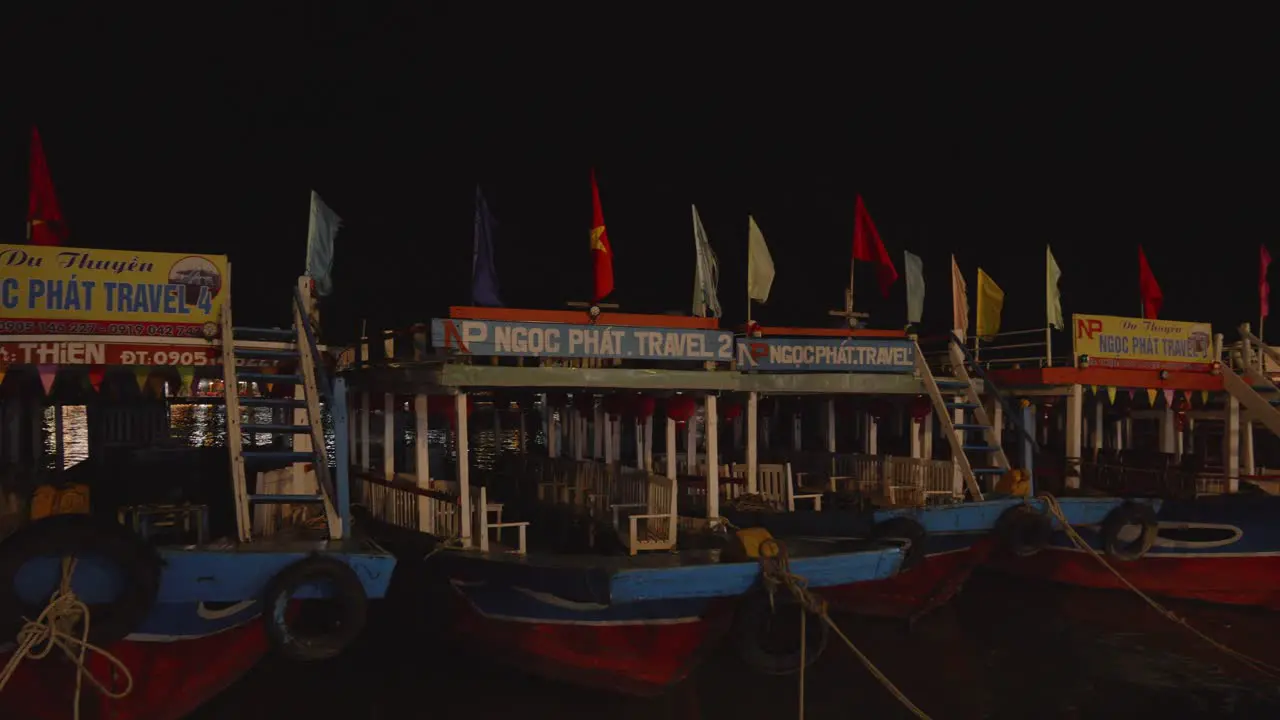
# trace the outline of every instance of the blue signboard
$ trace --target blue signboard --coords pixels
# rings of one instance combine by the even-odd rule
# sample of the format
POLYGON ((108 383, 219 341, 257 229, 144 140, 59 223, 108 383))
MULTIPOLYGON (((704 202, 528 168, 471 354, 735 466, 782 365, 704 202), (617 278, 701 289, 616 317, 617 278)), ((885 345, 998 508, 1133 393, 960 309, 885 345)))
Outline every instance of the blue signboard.
POLYGON ((625 359, 679 361, 704 361, 731 362, 733 358, 733 335, 730 331, 576 324, 444 319, 432 319, 432 343, 434 347, 462 354, 484 356, 625 359))
POLYGON ((904 339, 852 338, 749 338, 738 340, 738 369, 743 370, 783 372, 910 373, 914 372, 915 348, 913 341, 904 339))

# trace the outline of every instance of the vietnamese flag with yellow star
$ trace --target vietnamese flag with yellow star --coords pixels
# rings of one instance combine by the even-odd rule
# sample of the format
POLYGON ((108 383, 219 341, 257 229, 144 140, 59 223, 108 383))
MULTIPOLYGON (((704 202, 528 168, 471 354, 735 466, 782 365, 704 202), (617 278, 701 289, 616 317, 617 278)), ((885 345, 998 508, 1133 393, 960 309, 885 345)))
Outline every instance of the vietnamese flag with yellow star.
POLYGON ((593 303, 598 303, 612 292, 614 288, 612 253, 605 226, 597 183, 592 168, 591 175, 591 185, 593 204, 593 217, 590 238, 590 246, 593 257, 594 271, 594 288, 593 303))

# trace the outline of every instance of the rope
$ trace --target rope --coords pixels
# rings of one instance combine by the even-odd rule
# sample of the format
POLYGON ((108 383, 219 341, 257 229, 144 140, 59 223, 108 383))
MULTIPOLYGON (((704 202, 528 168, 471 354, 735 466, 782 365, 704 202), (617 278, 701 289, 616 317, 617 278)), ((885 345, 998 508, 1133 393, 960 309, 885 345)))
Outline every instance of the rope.
POLYGON ((762 512, 777 513, 778 509, 773 501, 767 496, 761 493, 750 493, 737 496, 724 504, 730 508, 742 512, 762 512))
POLYGON ((127 666, 117 657, 100 647, 88 642, 91 616, 88 606, 75 595, 70 586, 77 560, 64 557, 62 561, 62 575, 60 585, 45 608, 35 620, 23 618, 26 622, 17 635, 17 646, 9 661, 0 673, 0 692, 2 692, 24 659, 42 660, 50 655, 55 647, 61 650, 77 668, 75 693, 73 697, 73 718, 80 719, 80 700, 84 677, 104 696, 115 701, 130 695, 133 688, 133 678, 127 666), (89 651, 95 652, 112 664, 125 679, 125 687, 119 691, 114 691, 93 675, 84 664, 89 651), (78 637, 73 631, 78 622, 80 626, 78 637))
POLYGON ((1106 558, 1085 541, 1068 521, 1057 499, 1049 493, 1041 493, 1038 497, 1043 500, 1049 513, 1060 523, 1068 537, 1076 547, 1088 553, 1096 559, 1125 586, 1132 591, 1158 613, 1173 622, 1181 626, 1210 645, 1245 665, 1256 672, 1272 679, 1280 679, 1280 668, 1236 650, 1216 640, 1189 624, 1186 619, 1179 616, 1139 589, 1119 572, 1106 558))
POLYGON ((799 719, 805 719, 804 681, 807 661, 806 630, 805 618, 809 612, 819 617, 846 645, 869 672, 911 713, 922 720, 930 720, 930 716, 925 713, 908 698, 889 679, 853 642, 836 624, 829 613, 826 601, 812 594, 807 587, 807 579, 791 572, 788 555, 784 545, 773 538, 762 541, 759 551, 762 581, 772 603, 775 591, 780 587, 788 590, 800 606, 801 616, 801 650, 799 719))

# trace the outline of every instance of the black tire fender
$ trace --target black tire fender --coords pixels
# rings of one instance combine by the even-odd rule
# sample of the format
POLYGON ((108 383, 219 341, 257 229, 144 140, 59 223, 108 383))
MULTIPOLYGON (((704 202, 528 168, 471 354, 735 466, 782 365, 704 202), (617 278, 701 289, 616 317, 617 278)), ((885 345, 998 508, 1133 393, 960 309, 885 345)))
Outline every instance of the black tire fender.
POLYGON ((313 555, 283 569, 268 583, 264 593, 263 618, 267 640, 272 649, 290 659, 306 662, 329 659, 341 653, 362 633, 367 620, 368 598, 360 579, 349 565, 335 558, 313 555), (331 601, 337 603, 339 613, 337 627, 326 632, 306 633, 292 626, 287 612, 290 599, 301 586, 318 582, 327 583, 333 590, 331 601))
MULTIPOLYGON (((734 647, 738 655, 749 667, 758 672, 775 675, 790 674, 799 671, 801 660, 799 646, 792 652, 777 652, 765 647, 764 636, 774 615, 786 613, 795 614, 799 612, 799 604, 787 590, 780 588, 775 592, 772 605, 767 591, 762 587, 756 587, 743 596, 737 607, 731 632, 734 647)), ((806 664, 811 665, 819 658, 827 645, 829 628, 823 619, 810 614, 806 619, 806 664)))
POLYGON ((922 524, 912 518, 900 516, 877 523, 871 530, 870 537, 877 540, 886 539, 904 539, 910 542, 906 556, 903 561, 902 570, 906 570, 916 566, 925 559, 926 555, 925 547, 927 532, 922 524))
POLYGON ((1122 561, 1133 561, 1142 558, 1154 546, 1158 533, 1158 523, 1155 513, 1149 505, 1127 501, 1110 512, 1104 520, 1102 527, 1102 541, 1105 552, 1111 558, 1122 561), (1124 528, 1138 524, 1142 529, 1138 537, 1128 541, 1120 539, 1119 535, 1124 528))
POLYGON ((105 560, 120 569, 122 579, 118 596, 109 603, 90 605, 89 642, 100 647, 122 640, 139 627, 151 611, 157 597, 164 563, 155 548, 139 536, 117 523, 82 514, 69 514, 49 517, 32 523, 0 542, 0 638, 11 640, 25 623, 23 616, 34 619, 43 611, 48 595, 37 605, 28 604, 18 594, 15 581, 21 568, 35 558, 90 557, 105 560))
POLYGON ((1031 506, 1023 504, 1009 508, 1000 515, 994 528, 1001 550, 1017 557, 1029 557, 1037 554, 1049 544, 1052 538, 1052 522, 1048 514, 1042 512, 1031 506))

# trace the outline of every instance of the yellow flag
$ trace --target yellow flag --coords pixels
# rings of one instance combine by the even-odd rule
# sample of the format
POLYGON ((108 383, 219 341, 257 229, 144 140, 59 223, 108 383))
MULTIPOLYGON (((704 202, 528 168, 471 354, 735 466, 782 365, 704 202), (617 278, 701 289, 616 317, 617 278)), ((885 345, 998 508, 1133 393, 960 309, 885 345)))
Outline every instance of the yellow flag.
POLYGON ((978 270, 977 299, 976 335, 983 338, 995 337, 999 332, 1001 315, 1004 301, 1004 293, 1001 289, 980 267, 978 270))
POLYGON ((1114 407, 1116 400, 1116 393, 1117 389, 1113 386, 1106 386, 1106 391, 1110 404, 1114 407))
POLYGON ((1156 399, 1159 395, 1159 391, 1155 389, 1147 388, 1147 395, 1150 407, 1155 409, 1156 403, 1156 399))

